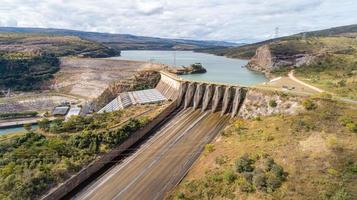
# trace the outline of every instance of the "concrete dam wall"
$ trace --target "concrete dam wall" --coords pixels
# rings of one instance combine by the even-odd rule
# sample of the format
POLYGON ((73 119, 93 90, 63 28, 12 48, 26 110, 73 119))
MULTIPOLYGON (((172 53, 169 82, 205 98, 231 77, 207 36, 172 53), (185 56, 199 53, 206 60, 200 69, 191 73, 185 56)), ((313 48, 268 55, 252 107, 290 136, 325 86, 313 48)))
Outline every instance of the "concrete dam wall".
POLYGON ((240 107, 244 99, 246 89, 242 87, 236 85, 232 85, 206 82, 186 81, 174 75, 165 72, 161 72, 161 79, 159 83, 156 88, 158 90, 168 99, 177 100, 177 106, 185 109, 191 107, 196 110, 199 109, 203 112, 207 111, 216 112, 221 112, 221 115, 230 114, 232 118, 237 115, 240 107))

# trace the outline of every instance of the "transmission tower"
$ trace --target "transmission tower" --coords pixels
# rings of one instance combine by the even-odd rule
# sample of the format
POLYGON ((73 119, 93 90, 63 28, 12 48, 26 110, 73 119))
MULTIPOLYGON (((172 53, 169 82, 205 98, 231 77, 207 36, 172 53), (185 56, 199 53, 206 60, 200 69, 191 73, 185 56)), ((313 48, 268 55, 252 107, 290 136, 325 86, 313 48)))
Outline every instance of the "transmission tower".
POLYGON ((279 27, 276 27, 275 29, 275 33, 274 37, 277 38, 279 37, 279 27))

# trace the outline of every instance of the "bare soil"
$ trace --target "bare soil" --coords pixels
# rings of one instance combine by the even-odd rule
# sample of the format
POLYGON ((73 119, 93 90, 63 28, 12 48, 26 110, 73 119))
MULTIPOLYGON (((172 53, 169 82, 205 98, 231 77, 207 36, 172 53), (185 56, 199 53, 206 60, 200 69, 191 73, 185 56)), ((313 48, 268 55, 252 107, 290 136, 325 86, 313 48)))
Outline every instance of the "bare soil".
POLYGON ((118 60, 101 59, 83 58, 61 58, 61 69, 57 74, 53 85, 56 90, 73 95, 85 98, 86 99, 93 99, 99 96, 112 81, 123 79, 133 75, 137 70, 147 65, 147 63, 141 62, 118 60))

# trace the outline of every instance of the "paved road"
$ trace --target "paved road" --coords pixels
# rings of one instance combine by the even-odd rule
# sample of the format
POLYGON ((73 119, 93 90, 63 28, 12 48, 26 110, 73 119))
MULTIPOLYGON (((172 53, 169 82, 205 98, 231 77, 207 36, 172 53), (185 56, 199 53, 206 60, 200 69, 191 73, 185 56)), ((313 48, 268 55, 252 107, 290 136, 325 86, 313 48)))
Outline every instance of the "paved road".
POLYGON ((147 200, 163 199, 165 194, 169 191, 181 180, 202 150, 205 144, 209 142, 225 125, 229 121, 229 116, 220 117, 220 113, 202 113, 198 110, 195 111, 188 109, 179 113, 154 134, 150 139, 133 154, 114 167, 107 171, 104 175, 100 177, 73 197, 75 199, 96 199, 102 200, 123 199, 128 200, 132 199, 139 200, 147 200))

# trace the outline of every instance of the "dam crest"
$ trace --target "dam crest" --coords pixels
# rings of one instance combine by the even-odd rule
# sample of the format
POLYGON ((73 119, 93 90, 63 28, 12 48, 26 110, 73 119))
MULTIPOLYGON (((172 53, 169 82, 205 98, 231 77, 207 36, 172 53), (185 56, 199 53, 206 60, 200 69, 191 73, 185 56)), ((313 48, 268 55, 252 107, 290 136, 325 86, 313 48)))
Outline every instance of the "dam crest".
POLYGON ((210 82, 196 81, 188 81, 180 78, 175 75, 165 72, 160 72, 161 78, 156 88, 159 92, 169 100, 176 100, 177 107, 181 107, 185 109, 191 107, 195 110, 200 109, 202 113, 206 111, 215 112, 221 112, 221 115, 230 114, 232 118, 237 115, 240 107, 243 102, 245 94, 246 89, 237 85, 210 82))

